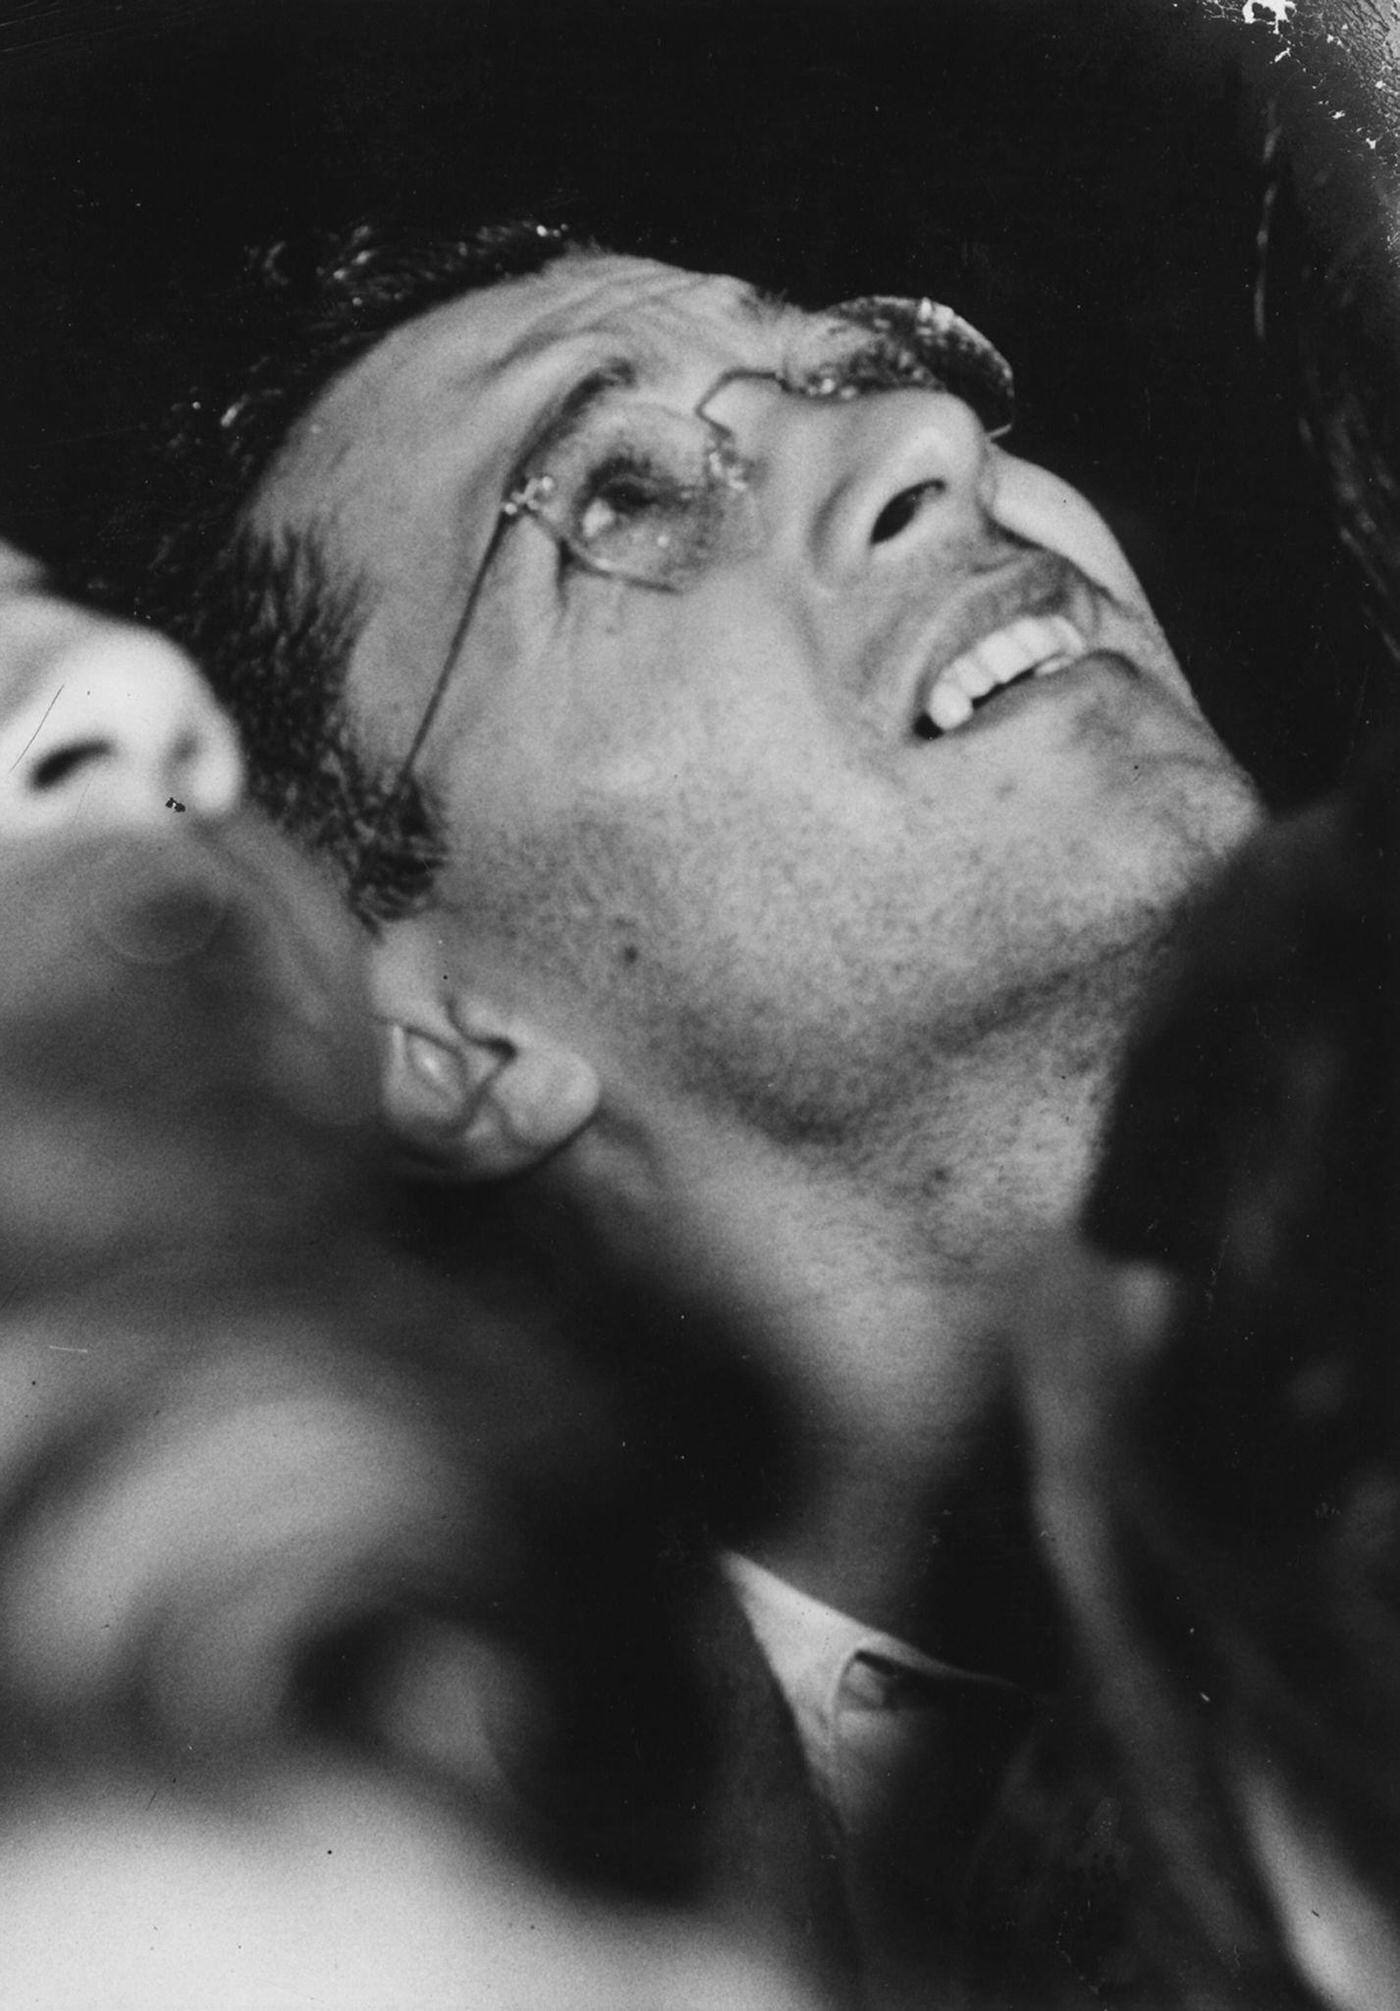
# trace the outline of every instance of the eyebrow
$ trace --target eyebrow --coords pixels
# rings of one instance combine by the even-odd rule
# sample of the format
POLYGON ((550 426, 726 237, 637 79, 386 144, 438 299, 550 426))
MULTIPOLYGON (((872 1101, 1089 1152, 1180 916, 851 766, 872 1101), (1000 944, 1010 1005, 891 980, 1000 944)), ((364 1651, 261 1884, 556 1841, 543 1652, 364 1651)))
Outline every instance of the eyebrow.
MULTIPOLYGON (((533 462, 572 439, 584 426, 594 411, 618 390, 636 390, 646 371, 634 355, 617 354, 597 363, 539 414, 512 466, 511 486, 527 472, 533 462)), ((769 331, 793 317, 793 303, 782 293, 755 282, 734 281, 730 300, 737 319, 745 325, 769 331)))
MULTIPOLYGON (((512 485, 543 455, 569 441, 581 430, 597 407, 617 391, 636 389, 644 372, 634 357, 618 354, 589 369, 585 375, 545 408, 525 441, 512 469, 512 485)), ((738 320, 767 331, 792 317, 792 305, 785 295, 756 283, 736 282, 732 297, 738 320)))

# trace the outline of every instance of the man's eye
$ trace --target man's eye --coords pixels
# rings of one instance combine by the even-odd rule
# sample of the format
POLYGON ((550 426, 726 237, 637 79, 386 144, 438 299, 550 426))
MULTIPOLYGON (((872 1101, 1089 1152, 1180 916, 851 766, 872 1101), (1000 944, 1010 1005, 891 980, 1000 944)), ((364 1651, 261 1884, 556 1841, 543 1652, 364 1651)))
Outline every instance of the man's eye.
POLYGON ((556 452, 553 467, 516 491, 515 510, 528 510, 553 534, 565 559, 584 569, 668 591, 683 591, 704 571, 735 513, 739 462, 721 451, 707 425, 695 417, 648 406, 629 411, 624 424, 614 420, 556 452))
POLYGON ((583 545, 590 547, 637 534, 648 526, 658 528, 666 517, 684 515, 695 502, 695 484, 656 464, 635 459, 615 459, 593 469, 574 505, 575 530, 583 545))

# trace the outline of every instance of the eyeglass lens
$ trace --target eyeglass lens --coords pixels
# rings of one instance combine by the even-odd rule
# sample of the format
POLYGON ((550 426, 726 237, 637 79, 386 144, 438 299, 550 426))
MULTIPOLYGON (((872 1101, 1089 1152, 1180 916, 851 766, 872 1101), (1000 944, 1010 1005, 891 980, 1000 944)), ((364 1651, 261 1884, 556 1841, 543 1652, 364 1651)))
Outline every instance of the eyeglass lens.
POLYGON ((748 470, 722 429, 706 419, 635 401, 603 414, 551 455, 548 471, 517 490, 507 510, 531 513, 587 567, 647 584, 682 592, 710 563, 722 536, 735 555, 749 514, 744 499, 748 470))

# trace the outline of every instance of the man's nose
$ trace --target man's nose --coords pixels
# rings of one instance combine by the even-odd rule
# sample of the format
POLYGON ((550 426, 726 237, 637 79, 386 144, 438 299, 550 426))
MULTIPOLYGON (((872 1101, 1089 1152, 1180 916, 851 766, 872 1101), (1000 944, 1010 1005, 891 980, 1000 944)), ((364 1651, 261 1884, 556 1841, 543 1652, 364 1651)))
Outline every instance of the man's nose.
POLYGON ((951 393, 917 389, 871 391, 851 400, 782 399, 782 414, 768 413, 775 432, 763 451, 764 481, 772 486, 771 510, 802 541, 805 561, 825 584, 847 585, 888 564, 898 564, 921 549, 932 551, 965 543, 985 530, 994 484, 994 460, 986 432, 971 407, 951 393))
POLYGON ((73 828, 153 828, 176 816, 219 817, 234 809, 242 792, 242 765, 234 733, 188 660, 168 641, 139 629, 111 622, 34 594, 0 603, 0 837, 73 828))

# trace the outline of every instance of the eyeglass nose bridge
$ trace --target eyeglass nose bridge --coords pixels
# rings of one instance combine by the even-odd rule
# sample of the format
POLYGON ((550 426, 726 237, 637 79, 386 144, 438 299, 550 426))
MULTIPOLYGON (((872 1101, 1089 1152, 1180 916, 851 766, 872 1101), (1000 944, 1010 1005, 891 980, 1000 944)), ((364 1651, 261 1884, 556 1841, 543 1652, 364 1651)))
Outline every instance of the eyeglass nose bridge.
POLYGON ((818 401, 852 403, 876 393, 904 390, 932 392, 955 397, 972 409, 989 441, 1000 441, 1015 426, 1015 380, 1011 365, 991 341, 954 309, 929 297, 873 295, 848 300, 825 312, 843 353, 820 358, 808 369, 757 370, 741 367, 725 372, 700 405, 701 412, 731 381, 770 381, 787 394, 818 401))

